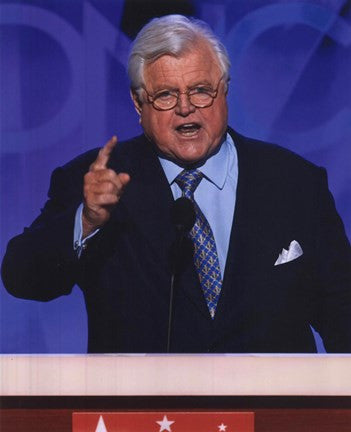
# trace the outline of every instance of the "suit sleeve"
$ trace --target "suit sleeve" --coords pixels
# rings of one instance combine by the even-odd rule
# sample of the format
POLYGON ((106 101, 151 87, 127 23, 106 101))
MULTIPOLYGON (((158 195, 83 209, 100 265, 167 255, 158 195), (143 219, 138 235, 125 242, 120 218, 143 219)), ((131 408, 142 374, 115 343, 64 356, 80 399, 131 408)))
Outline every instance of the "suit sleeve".
POLYGON ((350 245, 345 232, 343 224, 336 210, 333 198, 328 189, 326 172, 323 170, 322 180, 315 196, 315 225, 316 229, 315 236, 315 263, 314 268, 315 294, 315 314, 312 324, 321 335, 327 352, 334 353, 351 352, 351 260, 350 245))
POLYGON ((9 242, 2 266, 2 276, 5 287, 14 296, 27 299, 46 301, 71 292, 72 288, 77 281, 79 266, 79 262, 73 247, 73 236, 75 212, 81 200, 81 176, 72 175, 71 170, 63 168, 58 168, 52 174, 49 192, 49 199, 42 210, 40 215, 22 234, 15 237, 9 242))

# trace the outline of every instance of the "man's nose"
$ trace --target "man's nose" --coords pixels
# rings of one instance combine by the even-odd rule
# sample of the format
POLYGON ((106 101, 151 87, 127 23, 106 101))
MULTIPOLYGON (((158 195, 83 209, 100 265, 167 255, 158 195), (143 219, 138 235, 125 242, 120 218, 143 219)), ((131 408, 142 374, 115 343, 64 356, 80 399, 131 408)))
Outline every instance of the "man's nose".
POLYGON ((185 93, 180 93, 179 95, 177 104, 175 108, 175 112, 179 115, 184 116, 190 115, 189 114, 194 112, 196 108, 194 105, 192 105, 187 94, 185 93))

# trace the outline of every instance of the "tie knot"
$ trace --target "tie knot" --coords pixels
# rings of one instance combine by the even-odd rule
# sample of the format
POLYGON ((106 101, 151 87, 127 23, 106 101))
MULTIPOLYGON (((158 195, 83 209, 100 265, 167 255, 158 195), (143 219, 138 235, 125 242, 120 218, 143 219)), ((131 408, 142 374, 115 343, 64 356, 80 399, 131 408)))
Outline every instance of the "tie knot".
POLYGON ((193 194, 203 177, 203 173, 197 170, 184 170, 176 177, 175 181, 182 190, 184 195, 188 198, 190 198, 193 194))

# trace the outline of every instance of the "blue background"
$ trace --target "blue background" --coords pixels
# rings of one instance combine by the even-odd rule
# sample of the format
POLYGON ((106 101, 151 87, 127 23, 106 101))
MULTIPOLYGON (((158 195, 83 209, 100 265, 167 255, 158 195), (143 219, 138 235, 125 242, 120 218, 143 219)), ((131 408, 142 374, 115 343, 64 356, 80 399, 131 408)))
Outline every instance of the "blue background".
MULTIPOLYGON (((274 142, 293 150, 328 170, 330 186, 350 237, 351 231, 351 176, 350 161, 351 113, 351 2, 343 0, 298 1, 224 0, 203 1, 59 0, 0 1, 0 200, 0 257, 4 254, 8 240, 29 225, 44 204, 52 170, 87 149, 103 145, 111 135, 117 134, 121 141, 140 132, 137 116, 129 98, 129 86, 125 68, 131 39, 149 18, 169 13, 181 13, 196 16, 208 22, 228 48, 232 63, 229 99, 231 126, 249 136, 274 142)), ((27 301, 11 297, 0 285, 0 353, 70 353, 85 352, 87 340, 86 312, 82 295, 77 286, 71 295, 46 303, 27 301)))

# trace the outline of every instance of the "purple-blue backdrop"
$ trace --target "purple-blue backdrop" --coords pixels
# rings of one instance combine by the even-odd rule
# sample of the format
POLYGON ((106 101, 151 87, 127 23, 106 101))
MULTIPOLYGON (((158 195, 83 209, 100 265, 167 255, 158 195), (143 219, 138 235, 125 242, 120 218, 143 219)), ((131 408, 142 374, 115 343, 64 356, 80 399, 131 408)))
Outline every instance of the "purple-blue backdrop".
MULTIPOLYGON (((232 63, 229 99, 231 125, 243 134, 277 143, 295 151, 328 170, 330 186, 349 235, 351 231, 350 197, 351 193, 350 147, 351 127, 351 2, 346 0, 280 1, 254 0, 160 1, 104 0, 19 0, 0 2, 0 91, 1 207, 0 218, 1 230, 0 257, 4 254, 7 241, 32 221, 45 202, 51 170, 87 149, 102 145, 114 133, 122 140, 140 132, 136 114, 131 105, 125 67, 130 42, 142 24, 153 16, 177 12, 202 18, 209 23, 228 48, 232 63)), ((87 336, 86 315, 82 294, 76 287, 71 295, 48 303, 41 303, 14 299, 0 285, 0 353, 85 352, 87 336)))

